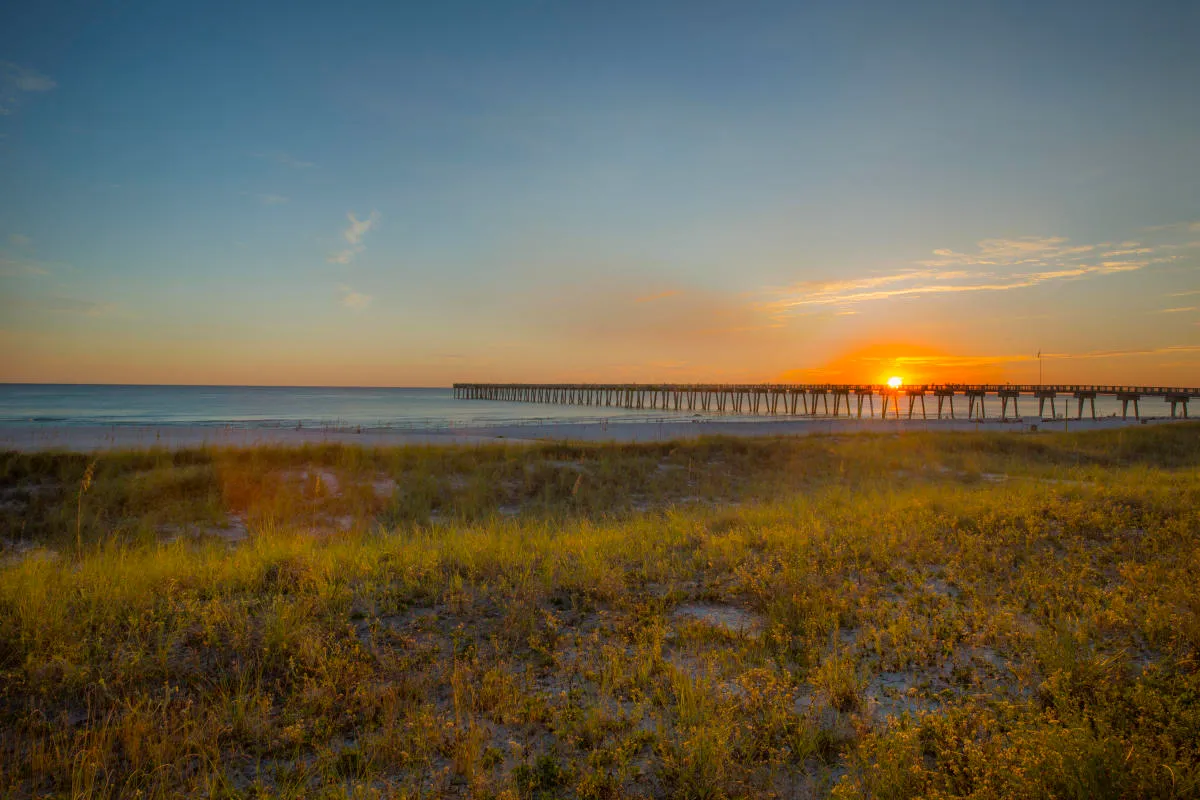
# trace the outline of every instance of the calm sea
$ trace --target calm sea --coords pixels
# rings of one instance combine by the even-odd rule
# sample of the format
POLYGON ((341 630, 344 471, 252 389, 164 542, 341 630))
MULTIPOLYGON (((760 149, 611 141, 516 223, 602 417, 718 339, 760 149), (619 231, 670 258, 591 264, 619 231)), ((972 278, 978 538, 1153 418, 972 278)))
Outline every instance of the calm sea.
MULTIPOLYGON (((384 427, 417 429, 602 420, 651 420, 688 418, 700 415, 693 412, 554 405, 454 399, 450 388, 365 388, 52 385, 0 384, 0 423, 41 423, 67 425, 166 424, 230 425, 252 427, 288 426, 319 427, 384 427)), ((1161 399, 1144 398, 1141 409, 1143 416, 1161 416, 1167 411, 1161 399)), ((1099 397, 1096 406, 1100 417, 1119 413, 1119 402, 1099 397)), ((1036 415, 1037 401, 1024 397, 1020 409, 1028 419, 1036 415)), ((1000 411, 999 400, 988 399, 987 413, 994 418, 1000 411)), ((955 402, 957 415, 966 416, 966 400, 958 397, 955 402)), ((936 399, 926 398, 930 417, 936 413, 936 399)), ((1063 414, 1065 397, 1058 399, 1056 411, 1063 414)), ((1074 401, 1068 399, 1072 417, 1077 411, 1074 401)), ((881 410, 876 397, 875 415, 881 410)))
POLYGON ((231 425, 253 427, 271 426, 436 428, 482 426, 519 423, 686 418, 690 413, 663 411, 648 412, 614 408, 549 405, 454 399, 450 388, 376 388, 169 386, 0 384, 0 422, 37 422, 67 425, 160 424, 231 425))

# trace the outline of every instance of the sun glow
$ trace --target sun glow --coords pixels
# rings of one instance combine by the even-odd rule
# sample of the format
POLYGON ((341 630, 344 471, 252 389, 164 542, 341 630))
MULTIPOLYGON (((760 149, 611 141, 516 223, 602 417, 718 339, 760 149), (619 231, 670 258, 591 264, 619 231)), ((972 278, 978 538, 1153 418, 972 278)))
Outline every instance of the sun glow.
POLYGON ((902 386, 903 382, 902 378, 898 376, 894 376, 887 379, 887 384, 890 388, 894 389, 898 389, 902 386))

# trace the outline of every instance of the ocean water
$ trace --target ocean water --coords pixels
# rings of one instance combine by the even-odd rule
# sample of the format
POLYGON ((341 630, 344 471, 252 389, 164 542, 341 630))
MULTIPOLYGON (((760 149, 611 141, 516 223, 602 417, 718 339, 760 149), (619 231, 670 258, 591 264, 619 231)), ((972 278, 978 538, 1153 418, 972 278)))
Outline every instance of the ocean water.
POLYGON ((656 410, 646 411, 588 406, 570 406, 455 399, 450 388, 372 388, 181 386, 0 384, 0 423, 40 423, 60 425, 231 425, 241 427, 303 427, 428 429, 603 420, 650 420, 690 418, 691 413, 656 410))
MULTIPOLYGON (((698 412, 557 405, 455 399, 450 388, 380 388, 60 385, 0 384, 0 423, 43 423, 49 425, 201 425, 249 427, 285 427, 434 429, 598 421, 643 421, 688 419, 698 417, 746 418, 698 412)), ((1142 417, 1167 416, 1170 408, 1159 398, 1144 398, 1141 404, 1142 417)), ((1096 401, 1097 416, 1113 416, 1121 412, 1118 400, 1100 397, 1096 401)), ((1073 398, 1059 398, 1055 409, 1060 418, 1068 408, 1072 418, 1078 410, 1073 398)), ((1025 419, 1036 418, 1037 400, 1023 397, 1019 405, 1025 419)), ((1000 414, 1000 400, 989 396, 986 413, 993 418, 1000 414)), ((956 416, 966 417, 966 398, 955 398, 956 416)), ((928 397, 925 404, 930 418, 936 415, 936 398, 928 397)), ((882 407, 877 396, 873 416, 878 416, 882 407)), ((902 397, 902 415, 907 415, 907 401, 902 397)), ((914 415, 920 416, 919 401, 914 415)))

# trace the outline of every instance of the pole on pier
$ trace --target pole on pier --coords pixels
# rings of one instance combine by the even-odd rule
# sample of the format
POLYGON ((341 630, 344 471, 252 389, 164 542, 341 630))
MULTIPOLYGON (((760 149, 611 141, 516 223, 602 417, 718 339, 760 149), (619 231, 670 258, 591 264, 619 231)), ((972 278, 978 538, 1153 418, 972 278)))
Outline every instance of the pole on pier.
POLYGON ((1052 414, 1051 419, 1056 418, 1056 392, 1041 390, 1036 393, 1039 401, 1039 417, 1044 419, 1044 405, 1046 400, 1050 399, 1052 414))
POLYGON ((1008 402, 1011 398, 1014 406, 1014 415, 1017 419, 1020 417, 1018 404, 1019 400, 1019 391, 1009 390, 1002 390, 997 393, 1002 403, 1002 411, 1001 420, 1008 420, 1007 407, 1008 402))
POLYGON ((1096 392, 1092 391, 1077 391, 1074 396, 1077 400, 1077 418, 1082 420, 1083 416, 1083 410, 1085 401, 1090 401, 1091 411, 1091 416, 1093 420, 1096 418, 1095 407, 1095 402, 1096 392))
POLYGON ((1186 395, 1168 395, 1167 399, 1171 406, 1171 417, 1176 419, 1177 413, 1177 406, 1182 405, 1183 418, 1188 418, 1188 403, 1189 397, 1186 395))
POLYGON ((1122 420, 1127 418, 1128 405, 1132 401, 1134 407, 1135 419, 1140 420, 1140 414, 1139 403, 1140 395, 1133 393, 1122 393, 1118 395, 1122 404, 1122 420))
POLYGON ((986 419, 986 410, 985 405, 986 391, 967 391, 968 403, 968 420, 973 418, 986 419), (975 413, 975 406, 977 400, 979 408, 978 414, 975 413))

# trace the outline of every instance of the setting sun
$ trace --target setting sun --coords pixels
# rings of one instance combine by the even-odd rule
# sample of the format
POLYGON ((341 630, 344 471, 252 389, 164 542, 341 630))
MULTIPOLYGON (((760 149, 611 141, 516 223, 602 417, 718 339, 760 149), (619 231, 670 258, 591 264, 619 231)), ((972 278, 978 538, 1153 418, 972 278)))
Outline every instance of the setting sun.
POLYGON ((887 385, 893 389, 897 389, 902 386, 903 382, 902 378, 898 376, 892 376, 887 381, 887 385))

